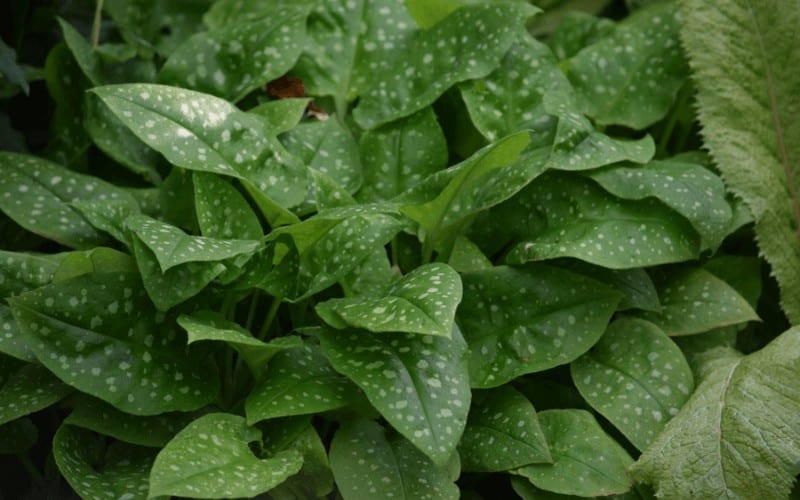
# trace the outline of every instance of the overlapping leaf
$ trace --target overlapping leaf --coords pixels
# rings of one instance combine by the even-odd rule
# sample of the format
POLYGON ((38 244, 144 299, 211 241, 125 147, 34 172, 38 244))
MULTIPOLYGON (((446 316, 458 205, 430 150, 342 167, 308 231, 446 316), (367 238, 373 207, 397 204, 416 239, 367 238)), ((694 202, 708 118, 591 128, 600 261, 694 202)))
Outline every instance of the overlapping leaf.
POLYGON ((302 50, 305 40, 305 23, 309 9, 283 8, 255 21, 239 23, 226 28, 197 33, 180 45, 168 58, 159 72, 158 82, 199 91, 236 102, 261 85, 286 73, 294 65, 302 50))
POLYGON ((685 406, 632 467, 631 472, 635 480, 654 485, 657 495, 678 498, 700 492, 709 496, 785 498, 789 496, 800 461, 800 406, 800 391, 794 382, 800 372, 800 329, 794 328, 784 333, 762 350, 745 357, 731 349, 721 348, 703 367, 703 375, 697 388, 685 406))
POLYGON ((247 426, 244 417, 223 413, 212 413, 197 419, 182 430, 162 449, 156 458, 150 474, 150 496, 171 495, 198 498, 227 498, 252 497, 269 490, 300 470, 303 461, 300 453, 295 450, 282 451, 262 460, 255 456, 249 447, 250 443, 261 440, 261 430, 247 426))
POLYGON ((466 428, 458 447, 463 471, 489 472, 506 471, 533 463, 552 463, 552 458, 535 410, 529 401, 520 393, 508 385, 478 395, 472 405, 466 428))
POLYGON ((586 401, 612 422, 639 450, 645 450, 682 406, 694 389, 693 375, 680 349, 658 327, 644 320, 623 317, 612 323, 599 342, 586 354, 571 364, 571 372, 574 383, 586 401))
POLYGON ((618 493, 623 493, 631 489, 632 483, 625 469, 634 461, 619 444, 606 434, 591 414, 582 410, 548 410, 539 413, 539 419, 553 457, 553 464, 534 464, 518 469, 517 473, 525 477, 538 487, 545 490, 561 494, 584 496, 603 496, 618 493))
POLYGON ((457 312, 457 320, 470 347, 469 371, 471 386, 484 388, 499 386, 523 374, 545 370, 571 361, 587 351, 601 337, 620 298, 617 292, 597 281, 540 263, 519 268, 499 267, 461 274, 464 285, 464 298, 457 312))
POLYGON ((375 332, 406 332, 450 337, 456 309, 461 299, 461 282, 457 273, 446 264, 434 263, 417 268, 393 284, 383 296, 351 297, 332 299, 317 305, 316 312, 331 326, 341 329, 349 327, 361 328, 375 332))
POLYGON ((0 425, 4 424, 18 418, 43 409, 59 401, 72 391, 72 388, 62 382, 45 368, 39 365, 25 364, 10 375, 0 389, 0 425))
POLYGON ((184 411, 199 408, 215 397, 219 382, 215 370, 186 354, 183 340, 177 337, 174 327, 164 324, 148 300, 138 276, 132 273, 91 273, 31 291, 9 300, 26 342, 40 362, 62 380, 75 388, 99 398, 126 412, 137 415, 149 415, 178 410, 184 411))
POLYGON ((522 2, 505 4, 467 6, 457 10, 429 29, 418 32, 408 44, 405 57, 396 59, 382 71, 362 97, 353 114, 357 123, 367 129, 407 116, 431 104, 451 86, 459 82, 488 75, 497 65, 501 57, 524 32, 524 21, 539 10, 522 2))
POLYGON ((394 428, 437 464, 445 464, 454 451, 465 426, 471 396, 465 359, 467 347, 456 327, 451 339, 439 337, 408 334, 393 334, 376 335, 362 330, 326 331, 321 337, 322 350, 334 368, 355 382, 366 394, 371 403, 394 428))
POLYGON ((699 252, 700 238, 688 222, 656 200, 629 201, 612 197, 591 181, 560 173, 549 173, 539 179, 511 201, 514 210, 533 219, 539 219, 543 229, 537 234, 528 236, 525 242, 517 245, 507 256, 507 261, 512 263, 566 257, 573 257, 608 268, 625 269, 693 259, 699 252))
POLYGON ((203 172, 194 172, 192 177, 194 189, 195 201, 198 223, 202 233, 206 237, 229 240, 236 239, 244 239, 257 240, 263 236, 263 230, 257 216, 250 207, 246 200, 238 190, 224 179, 217 175, 203 172))

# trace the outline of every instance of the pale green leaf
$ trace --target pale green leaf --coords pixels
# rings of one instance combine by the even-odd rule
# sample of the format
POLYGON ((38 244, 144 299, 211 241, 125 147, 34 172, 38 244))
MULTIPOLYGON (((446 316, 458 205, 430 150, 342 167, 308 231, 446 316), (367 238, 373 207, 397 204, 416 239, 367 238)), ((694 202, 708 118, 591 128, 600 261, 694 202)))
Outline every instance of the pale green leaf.
POLYGON ((537 264, 517 268, 505 266, 461 274, 464 285, 464 298, 457 312, 457 320, 470 347, 469 369, 471 386, 483 388, 497 387, 521 375, 545 370, 571 361, 587 351, 601 337, 620 298, 617 292, 597 281, 547 265, 537 264))
POLYGON ((538 487, 548 491, 562 494, 594 497, 626 492, 631 488, 632 484, 626 470, 633 461, 624 448, 604 432, 591 413, 583 410, 568 409, 564 410, 548 410, 537 413, 549 446, 554 463, 529 465, 516 471, 538 487))
POLYGON ((645 450, 686 401, 694 388, 693 376, 689 366, 678 346, 657 327, 651 323, 640 319, 621 317, 612 323, 599 342, 587 353, 572 363, 570 368, 573 381, 585 400, 612 423, 638 450, 645 450))
POLYGON ((261 430, 247 426, 244 417, 223 413, 212 413, 199 418, 180 431, 161 451, 156 458, 150 474, 150 496, 167 495, 197 498, 229 498, 252 497, 269 490, 299 471, 303 462, 301 454, 295 450, 282 451, 263 459, 254 455, 249 446, 253 442, 260 442, 261 430))
POLYGON ((459 498, 459 489, 448 476, 448 470, 435 464, 406 440, 393 433, 388 433, 377 423, 364 420, 348 421, 339 428, 331 443, 330 460, 337 486, 344 500, 359 500, 369 498, 396 498, 400 500, 455 500, 459 498))
POLYGON ((698 116, 701 124, 705 147, 710 151, 729 189, 746 203, 753 216, 760 251, 769 263, 781 289, 781 305, 792 323, 800 322, 800 254, 797 229, 800 224, 800 201, 796 177, 800 152, 800 102, 797 98, 800 75, 795 69, 800 65, 800 40, 796 35, 800 19, 800 5, 778 1, 758 2, 738 0, 721 3, 685 0, 681 2, 682 40, 688 54, 697 91, 698 116))
POLYGON ((758 316, 745 299, 731 286, 707 271, 695 268, 654 273, 654 280, 659 292, 660 301, 663 307, 660 312, 642 311, 636 315, 653 323, 670 336, 698 334, 720 327, 758 320, 758 316))
POLYGON ((381 296, 360 296, 332 299, 317 305, 315 310, 325 322, 337 329, 352 327, 365 329, 374 332, 403 332, 436 335, 448 337, 451 335, 455 313, 462 296, 461 281, 458 275, 450 266, 440 263, 433 263, 418 267, 398 280, 381 296))
POLYGON ((800 390, 795 382, 800 374, 800 329, 794 328, 785 332, 760 351, 744 357, 732 350, 723 348, 701 370, 704 374, 697 388, 683 409, 669 422, 664 430, 631 468, 631 474, 636 481, 653 485, 659 498, 675 499, 702 496, 712 498, 788 498, 800 461, 800 390))

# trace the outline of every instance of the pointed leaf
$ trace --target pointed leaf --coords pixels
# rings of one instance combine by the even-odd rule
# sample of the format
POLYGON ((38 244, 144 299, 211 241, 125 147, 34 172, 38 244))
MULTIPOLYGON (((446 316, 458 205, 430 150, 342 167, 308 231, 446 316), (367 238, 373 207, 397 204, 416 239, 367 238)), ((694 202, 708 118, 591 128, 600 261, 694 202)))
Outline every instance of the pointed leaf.
POLYGON ((252 497, 269 490, 299 471, 302 465, 302 456, 295 450, 281 451, 264 460, 256 457, 249 447, 249 443, 261 441, 261 431, 255 428, 248 427, 243 417, 224 413, 212 413, 199 418, 183 429, 163 448, 156 458, 150 474, 150 496, 171 495, 198 498, 225 498, 252 497))
POLYGON ((617 307, 617 311, 633 309, 661 312, 661 306, 657 290, 652 280, 645 270, 641 268, 627 269, 610 269, 589 264, 582 261, 575 260, 564 264, 564 268, 573 272, 587 276, 611 286, 622 295, 622 299, 617 307))
POLYGON ((529 218, 541 220, 545 228, 538 234, 529 236, 527 241, 516 246, 508 253, 507 262, 514 263, 563 257, 574 257, 597 265, 614 269, 626 269, 694 259, 699 253, 699 237, 688 222, 656 200, 648 199, 639 201, 621 200, 610 195, 591 181, 560 173, 549 173, 539 179, 511 201, 517 213, 530 214, 529 218))
POLYGON ((198 222, 203 236, 219 239, 245 239, 256 240, 262 237, 264 233, 257 216, 239 191, 226 180, 217 175, 203 172, 194 172, 192 178, 193 182, 196 208, 198 222))
POLYGON ((274 134, 278 135, 290 130, 300 123, 312 99, 308 98, 285 98, 277 100, 266 101, 255 107, 248 109, 248 113, 256 114, 265 119, 268 129, 274 134))
POLYGON ((305 34, 305 23, 309 10, 282 8, 256 21, 239 23, 230 27, 197 33, 180 45, 167 59, 158 75, 158 82, 211 94, 236 103, 259 86, 284 74, 294 65, 302 50, 305 34))
POLYGON ((381 201, 390 199, 409 189, 431 174, 442 169, 447 165, 448 157, 447 143, 432 108, 428 107, 412 115, 375 129, 366 131, 361 137, 359 145, 364 179, 358 198, 363 201, 381 201))
POLYGON ((499 472, 509 470, 533 463, 551 463, 552 459, 534 407, 525 397, 510 386, 504 386, 484 393, 480 396, 476 394, 464 433, 459 445, 459 453, 464 471, 477 472, 499 472))
POLYGON ((68 425, 62 424, 53 438, 53 456, 60 472, 75 492, 83 498, 119 498, 144 500, 148 498, 148 475, 155 456, 155 451, 150 448, 141 447, 120 442, 115 442, 105 449, 101 440, 89 431, 68 425))
POLYGON ((218 386, 216 373, 185 353, 185 343, 153 308, 146 296, 138 276, 131 273, 98 273, 82 275, 71 280, 48 285, 9 300, 24 337, 39 361, 63 381, 82 391, 100 398, 126 412, 137 415, 149 415, 178 410, 185 411, 199 408, 215 397, 218 386))
POLYGON ((800 457, 800 390, 795 382, 800 372, 800 329, 794 328, 782 334, 760 351, 744 357, 731 349, 721 348, 717 357, 703 367, 706 372, 689 401, 633 466, 630 471, 635 481, 655 485, 656 495, 681 497, 699 492, 711 497, 746 498, 787 498, 794 482, 800 457))
POLYGON ((466 345, 456 327, 452 339, 408 334, 391 334, 377 335, 357 330, 325 332, 321 337, 321 347, 335 369, 355 382, 366 394, 371 403, 394 428, 437 464, 443 465, 453 453, 464 428, 471 397, 465 359, 466 345))
POLYGON ((595 17, 588 13, 576 10, 565 14, 553 33, 547 39, 547 43, 559 60, 567 59, 578 53, 581 49, 594 43, 606 36, 614 28, 615 24, 612 20, 604 17, 595 17))
POLYGON ((301 202, 306 193, 306 179, 301 166, 285 150, 270 132, 261 118, 240 111, 229 102, 210 95, 174 87, 148 84, 129 84, 98 87, 92 89, 121 121, 149 146, 161 153, 173 164, 186 169, 216 173, 250 181, 260 190, 281 206, 289 207, 301 202))
POLYGON ((587 351, 601 337, 620 298, 617 292, 597 281, 550 266, 539 264, 516 268, 502 266, 463 274, 464 298, 457 312, 457 320, 470 346, 470 380, 473 387, 487 388, 499 386, 521 375, 545 370, 571 361, 587 351))
POLYGON ((567 75, 574 86, 582 109, 597 122, 604 125, 613 124, 625 125, 635 129, 642 129, 661 119, 668 112, 679 89, 686 78, 688 69, 680 47, 678 36, 679 25, 675 16, 677 9, 675 4, 668 2, 659 2, 649 7, 638 10, 623 20, 606 36, 576 54, 568 63, 567 75))
POLYGON ((652 322, 670 336, 685 335, 702 333, 719 327, 758 320, 758 316, 743 297, 729 285, 706 270, 688 268, 671 272, 656 273, 654 277, 663 309, 659 312, 640 312, 637 316, 652 322))
POLYGON ((331 299, 316 306, 315 310, 329 325, 339 329, 350 327, 361 328, 375 332, 388 332, 392 331, 436 335, 449 337, 453 328, 453 322, 457 306, 461 299, 461 282, 457 273, 448 264, 434 263, 419 267, 397 281, 391 287, 383 296, 351 297, 336 299, 331 299))
POLYGON ((650 197, 655 197, 690 221, 697 232, 701 235, 703 248, 716 249, 728 233, 732 217, 732 210, 726 199, 726 191, 721 179, 702 166, 677 160, 651 161, 643 166, 618 166, 592 171, 586 174, 601 185, 607 192, 624 199, 638 200, 650 197))
POLYGON ((712 155, 730 191, 745 202, 756 222, 755 229, 760 251, 770 265, 781 290, 781 304, 792 324, 800 323, 800 260, 797 256, 798 226, 800 222, 800 197, 798 193, 798 160, 800 156, 800 123, 796 118, 800 109, 796 98, 800 75, 793 69, 800 64, 800 42, 795 35, 800 18, 800 5, 774 2, 758 4, 745 0, 737 0, 725 4, 685 1, 680 4, 682 39, 692 65, 697 93, 698 114, 706 147, 712 155))
POLYGON ((357 500, 367 498, 395 498, 403 500, 429 499, 454 500, 460 497, 458 488, 449 477, 445 468, 435 464, 406 440, 393 433, 388 433, 377 423, 364 420, 345 422, 337 432, 331 444, 330 459, 337 485, 344 500, 357 500))
POLYGON ((25 364, 10 375, 0 389, 0 425, 4 424, 18 418, 48 407, 62 399, 74 389, 65 384, 41 365, 25 364))
POLYGON ((572 363, 570 368, 573 381, 585 400, 612 423, 638 450, 645 450, 686 401, 694 388, 693 376, 689 366, 678 346, 657 327, 651 323, 639 319, 622 317, 611 324, 601 339, 589 352, 572 363))
POLYGON ((633 485, 625 470, 633 461, 624 448, 605 433, 592 415, 588 411, 569 409, 567 410, 550 410, 539 412, 539 419, 553 457, 553 464, 531 465, 519 469, 517 473, 525 477, 539 488, 561 494, 584 496, 600 496, 627 492, 633 485))
POLYGON ((525 3, 466 6, 456 11, 429 29, 418 32, 410 42, 406 52, 407 56, 395 60, 376 80, 362 98, 352 114, 357 123, 364 128, 371 129, 383 124, 409 115, 431 104, 451 86, 459 82, 488 75, 497 65, 501 57, 524 32, 524 21, 539 10, 525 3), (391 94, 387 94, 388 87, 394 90, 391 94))
POLYGON ((81 214, 71 207, 70 203, 81 200, 112 200, 121 199, 134 205, 133 199, 124 191, 95 177, 75 173, 61 166, 39 158, 10 152, 0 152, 0 210, 25 229, 68 246, 76 248, 89 248, 103 244, 106 240, 105 236, 91 227, 81 214))

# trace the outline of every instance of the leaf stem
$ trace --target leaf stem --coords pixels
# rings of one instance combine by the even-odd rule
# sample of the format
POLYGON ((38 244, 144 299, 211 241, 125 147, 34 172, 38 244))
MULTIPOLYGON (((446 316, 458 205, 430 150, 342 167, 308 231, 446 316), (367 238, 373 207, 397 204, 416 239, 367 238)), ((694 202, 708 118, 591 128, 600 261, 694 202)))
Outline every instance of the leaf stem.
POLYGON ((266 317, 256 337, 260 340, 265 340, 271 326, 276 316, 282 301, 282 297, 274 297, 269 309, 266 317))
POLYGON ((97 49, 99 43, 100 31, 102 20, 102 12, 104 0, 97 0, 97 1, 92 28, 91 37, 92 50, 97 49))
POLYGON ((26 452, 17 454, 16 456, 30 476, 34 479, 34 481, 40 485, 43 484, 44 477, 40 470, 34 465, 30 458, 29 454, 26 452))
POLYGON ((247 316, 245 324, 245 330, 251 331, 252 326, 255 314, 256 308, 260 298, 260 290, 256 289, 252 295, 248 310, 247 316))

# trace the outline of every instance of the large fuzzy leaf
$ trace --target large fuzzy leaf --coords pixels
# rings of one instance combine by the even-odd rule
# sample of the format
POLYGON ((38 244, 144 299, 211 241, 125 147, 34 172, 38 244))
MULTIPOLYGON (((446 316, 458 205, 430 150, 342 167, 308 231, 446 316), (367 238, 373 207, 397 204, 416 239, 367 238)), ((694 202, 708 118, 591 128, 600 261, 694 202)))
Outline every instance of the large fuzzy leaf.
POLYGON ((686 0, 681 3, 682 39, 689 56, 697 90, 698 112, 705 142, 731 191, 744 200, 755 218, 756 235, 760 248, 780 286, 782 307, 793 323, 800 322, 800 250, 798 228, 800 224, 800 202, 797 180, 800 151, 800 102, 797 98, 800 81, 800 39, 797 35, 797 27, 800 23, 800 5, 773 0, 766 2, 734 0, 723 3, 686 0))
POLYGON ((689 401, 633 466, 631 472, 635 480, 655 485, 657 496, 665 498, 691 498, 701 491, 704 496, 716 498, 787 498, 794 482, 800 457, 800 390, 796 383, 800 373, 800 328, 793 328, 780 336, 760 351, 744 357, 729 348, 721 348, 703 367, 704 376, 689 401))

